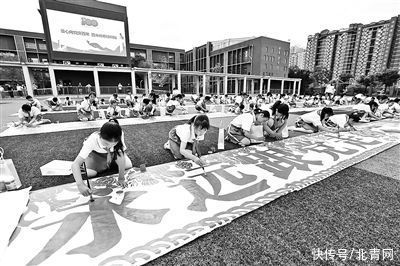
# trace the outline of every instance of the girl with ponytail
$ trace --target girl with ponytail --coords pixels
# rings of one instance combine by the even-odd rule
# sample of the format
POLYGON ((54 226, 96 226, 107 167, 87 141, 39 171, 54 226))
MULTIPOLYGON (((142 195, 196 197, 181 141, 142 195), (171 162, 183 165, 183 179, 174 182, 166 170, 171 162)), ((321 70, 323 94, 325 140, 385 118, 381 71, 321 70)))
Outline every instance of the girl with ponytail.
POLYGON ((121 127, 116 119, 111 119, 102 126, 99 132, 92 133, 84 142, 82 148, 72 165, 72 172, 80 193, 85 196, 89 196, 91 193, 90 189, 83 183, 81 172, 81 166, 85 163, 87 170, 88 177, 92 177, 111 168, 118 168, 118 181, 122 186, 126 185, 124 176, 125 170, 132 167, 132 163, 126 154, 126 146, 124 142, 124 134, 121 127))

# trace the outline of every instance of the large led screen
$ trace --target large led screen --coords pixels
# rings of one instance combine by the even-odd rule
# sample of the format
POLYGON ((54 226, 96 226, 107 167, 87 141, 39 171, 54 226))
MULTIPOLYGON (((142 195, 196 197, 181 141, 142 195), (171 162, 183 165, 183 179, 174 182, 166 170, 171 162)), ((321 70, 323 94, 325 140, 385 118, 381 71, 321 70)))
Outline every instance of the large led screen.
POLYGON ((127 53, 126 50, 125 29, 124 22, 96 17, 70 13, 48 9, 47 12, 48 22, 53 51, 62 52, 77 53, 94 54, 126 57, 127 53))

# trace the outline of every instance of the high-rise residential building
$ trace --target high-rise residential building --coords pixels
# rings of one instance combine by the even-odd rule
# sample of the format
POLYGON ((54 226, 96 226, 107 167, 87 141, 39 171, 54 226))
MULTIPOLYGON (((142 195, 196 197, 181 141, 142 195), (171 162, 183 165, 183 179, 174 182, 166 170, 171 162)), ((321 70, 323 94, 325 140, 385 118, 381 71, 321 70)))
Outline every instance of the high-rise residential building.
POLYGON ((344 29, 331 31, 327 30, 315 34, 308 37, 306 56, 305 68, 312 71, 322 67, 332 71, 334 79, 338 78, 340 74, 344 73, 351 74, 357 78, 363 75, 373 74, 384 71, 386 69, 396 69, 400 70, 400 15, 390 19, 363 25, 364 24, 350 24, 348 29, 344 29))
POLYGON ((305 67, 305 61, 306 51, 304 48, 296 47, 298 46, 294 46, 290 48, 289 65, 289 67, 294 66, 296 66, 300 68, 300 69, 304 69, 305 67))

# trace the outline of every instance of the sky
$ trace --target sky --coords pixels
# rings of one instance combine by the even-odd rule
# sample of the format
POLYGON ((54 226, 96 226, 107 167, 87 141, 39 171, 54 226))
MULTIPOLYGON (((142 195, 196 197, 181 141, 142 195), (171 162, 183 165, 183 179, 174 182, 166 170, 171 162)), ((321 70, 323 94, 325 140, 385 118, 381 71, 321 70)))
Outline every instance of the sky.
MULTIPOLYGON (((183 0, 102 0, 106 2, 127 6, 129 29, 130 43, 135 43, 184 49, 189 50, 206 42, 232 38, 265 36, 276 39, 290 42, 291 46, 306 47, 307 37, 325 29, 334 30, 346 28, 352 23, 361 23, 366 24, 383 20, 387 20, 394 16, 400 15, 400 0, 275 0, 203 0, 199 1, 183 0)), ((39 11, 39 0, 1 0, 0 28, 38 32, 44 32, 39 11)))

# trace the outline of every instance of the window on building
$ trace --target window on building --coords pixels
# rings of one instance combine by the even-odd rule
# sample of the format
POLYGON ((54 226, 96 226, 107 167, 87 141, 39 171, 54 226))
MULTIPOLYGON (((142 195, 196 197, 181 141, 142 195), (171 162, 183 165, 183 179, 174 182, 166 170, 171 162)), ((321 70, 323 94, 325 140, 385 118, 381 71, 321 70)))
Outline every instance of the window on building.
POLYGON ((275 52, 275 51, 274 47, 272 47, 271 52, 273 55, 275 52))
POLYGON ((171 62, 175 62, 175 54, 173 53, 169 53, 168 58, 170 63, 171 62))
POLYGON ((265 47, 266 53, 268 53, 268 47, 269 46, 265 47))
POLYGON ((36 50, 36 44, 33 42, 34 43, 30 42, 25 42, 25 48, 28 49, 32 50, 36 50))
POLYGON ((39 43, 38 46, 39 50, 47 50, 46 44, 42 43, 39 43))
POLYGON ((267 61, 267 55, 264 55, 264 61, 267 61))
POLYGON ((162 62, 167 63, 168 61, 168 53, 159 51, 152 51, 152 58, 153 62, 162 62))
POLYGON ((1 35, 0 36, 0 49, 3 50, 16 50, 15 41, 14 43, 14 38, 13 36, 1 35))
POLYGON ((281 52, 281 47, 278 47, 278 53, 280 56, 281 52))

